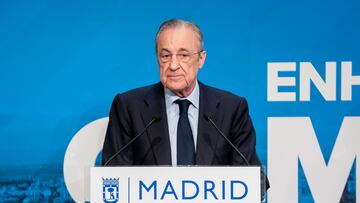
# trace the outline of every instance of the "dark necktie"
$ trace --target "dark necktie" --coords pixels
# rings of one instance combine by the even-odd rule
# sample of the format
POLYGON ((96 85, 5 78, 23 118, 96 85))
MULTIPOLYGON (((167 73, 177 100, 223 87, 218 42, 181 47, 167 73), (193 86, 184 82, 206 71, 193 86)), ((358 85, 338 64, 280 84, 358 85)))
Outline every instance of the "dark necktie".
POLYGON ((190 101, 186 100, 177 100, 175 101, 179 106, 180 114, 177 129, 177 164, 180 165, 195 165, 195 150, 193 136, 190 124, 188 117, 188 109, 191 103, 190 101))

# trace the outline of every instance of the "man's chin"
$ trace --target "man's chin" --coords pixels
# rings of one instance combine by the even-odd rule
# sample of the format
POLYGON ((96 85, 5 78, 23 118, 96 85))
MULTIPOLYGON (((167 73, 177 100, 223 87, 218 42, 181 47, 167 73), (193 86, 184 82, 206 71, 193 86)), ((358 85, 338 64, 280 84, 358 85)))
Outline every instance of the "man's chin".
POLYGON ((166 83, 166 87, 173 89, 181 89, 186 87, 186 82, 185 82, 182 80, 177 80, 167 79, 166 83))
POLYGON ((186 85, 182 84, 171 83, 167 83, 165 86, 170 90, 175 93, 178 92, 180 92, 186 89, 186 85))
POLYGON ((185 88, 171 86, 167 86, 167 88, 173 92, 180 92, 184 90, 185 88))

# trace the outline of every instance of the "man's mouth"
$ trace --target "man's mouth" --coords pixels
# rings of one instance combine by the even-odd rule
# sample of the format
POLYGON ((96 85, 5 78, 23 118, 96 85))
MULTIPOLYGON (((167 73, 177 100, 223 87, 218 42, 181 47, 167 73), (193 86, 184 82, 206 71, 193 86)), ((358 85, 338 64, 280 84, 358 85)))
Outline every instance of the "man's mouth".
POLYGON ((181 75, 169 75, 166 77, 173 79, 177 79, 183 76, 181 75))

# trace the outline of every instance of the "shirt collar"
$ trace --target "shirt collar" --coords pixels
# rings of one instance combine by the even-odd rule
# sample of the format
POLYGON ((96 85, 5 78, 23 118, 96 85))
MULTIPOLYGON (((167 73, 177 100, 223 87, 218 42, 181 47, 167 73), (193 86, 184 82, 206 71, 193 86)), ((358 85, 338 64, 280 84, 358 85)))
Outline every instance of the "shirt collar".
POLYGON ((170 90, 169 89, 164 87, 165 97, 166 106, 168 106, 168 107, 172 105, 174 101, 178 100, 179 99, 186 99, 190 101, 193 106, 197 109, 199 108, 199 87, 197 79, 196 82, 195 87, 189 96, 182 98, 181 98, 174 93, 170 90))

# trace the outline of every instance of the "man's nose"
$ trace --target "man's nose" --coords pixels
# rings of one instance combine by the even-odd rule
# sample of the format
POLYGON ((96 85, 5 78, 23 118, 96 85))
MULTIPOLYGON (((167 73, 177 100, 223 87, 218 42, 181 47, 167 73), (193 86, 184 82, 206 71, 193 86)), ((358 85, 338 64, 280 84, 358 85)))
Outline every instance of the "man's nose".
POLYGON ((170 61, 170 69, 174 70, 178 69, 180 65, 178 59, 177 60, 177 55, 175 54, 173 54, 170 61))

